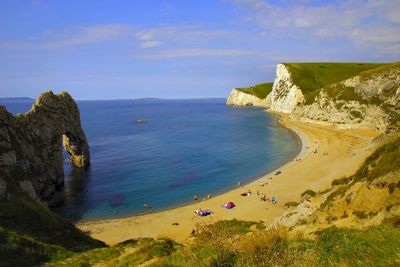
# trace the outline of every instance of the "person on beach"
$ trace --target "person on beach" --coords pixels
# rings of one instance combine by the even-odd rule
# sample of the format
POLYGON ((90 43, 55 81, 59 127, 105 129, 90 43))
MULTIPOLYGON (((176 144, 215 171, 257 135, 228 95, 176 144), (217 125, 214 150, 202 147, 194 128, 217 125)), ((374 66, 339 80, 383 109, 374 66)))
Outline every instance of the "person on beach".
POLYGON ((241 187, 241 183, 238 179, 237 183, 237 187, 240 188, 241 187))
POLYGON ((145 208, 148 214, 151 213, 152 213, 152 207, 148 204, 144 204, 144 208, 145 208))
POLYGON ((272 196, 271 202, 273 203, 271 204, 276 204, 277 203, 276 198, 275 196, 272 196))
POLYGON ((193 198, 195 203, 199 202, 198 201, 198 195, 194 195, 194 197, 193 198))
POLYGON ((207 199, 208 198, 209 200, 212 196, 211 193, 208 193, 207 199))

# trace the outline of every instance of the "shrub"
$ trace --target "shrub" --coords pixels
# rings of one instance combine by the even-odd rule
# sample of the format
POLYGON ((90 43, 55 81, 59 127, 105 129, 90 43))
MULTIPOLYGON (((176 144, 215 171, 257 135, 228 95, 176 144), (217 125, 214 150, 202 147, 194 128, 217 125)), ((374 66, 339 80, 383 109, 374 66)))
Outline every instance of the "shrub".
POLYGON ((346 184, 347 184, 353 179, 350 177, 344 177, 342 178, 336 179, 332 181, 331 185, 334 186, 346 184))
POLYGON ((388 185, 389 193, 392 194, 395 190, 397 186, 397 184, 393 182, 388 185))
POLYGON ((364 117, 359 111, 353 110, 351 112, 350 110, 350 115, 355 118, 359 118, 362 119, 364 117))
POLYGON ((291 202, 287 202, 283 205, 288 208, 291 207, 296 207, 300 204, 298 202, 292 201, 291 202))
POLYGON ((314 197, 317 193, 314 191, 309 189, 305 191, 301 194, 301 197, 309 196, 314 197))
POLYGON ((365 219, 368 218, 368 214, 367 214, 363 211, 353 211, 353 214, 357 217, 361 219, 365 219))
POLYGON ((345 186, 339 186, 338 188, 329 195, 325 201, 321 206, 321 208, 324 208, 333 201, 336 197, 344 195, 347 189, 347 187, 345 186))

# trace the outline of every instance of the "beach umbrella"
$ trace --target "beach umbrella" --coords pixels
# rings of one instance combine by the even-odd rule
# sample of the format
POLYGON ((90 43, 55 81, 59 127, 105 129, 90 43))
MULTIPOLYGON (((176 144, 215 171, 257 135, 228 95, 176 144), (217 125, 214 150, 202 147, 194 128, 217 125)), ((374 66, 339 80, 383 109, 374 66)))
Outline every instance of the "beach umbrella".
POLYGON ((234 208, 235 206, 236 205, 232 202, 228 202, 225 204, 225 208, 230 209, 234 208))

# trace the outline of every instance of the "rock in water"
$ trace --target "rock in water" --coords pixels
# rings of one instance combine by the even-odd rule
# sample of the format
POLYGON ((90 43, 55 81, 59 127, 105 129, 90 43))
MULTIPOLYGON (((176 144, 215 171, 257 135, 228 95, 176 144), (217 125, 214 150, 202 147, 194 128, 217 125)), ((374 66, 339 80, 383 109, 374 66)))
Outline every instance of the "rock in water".
POLYGON ((51 200, 55 193, 64 183, 63 155, 62 150, 62 144, 71 156, 71 161, 74 166, 81 168, 89 166, 90 162, 90 153, 86 137, 81 126, 79 110, 75 102, 69 94, 65 92, 56 95, 49 91, 41 95, 33 105, 30 111, 24 114, 17 114, 15 117, 6 110, 4 106, 0 106, 0 176, 7 182, 23 185, 22 192, 31 189, 32 184, 34 190, 29 190, 29 195, 34 199, 39 199, 44 202, 51 200))

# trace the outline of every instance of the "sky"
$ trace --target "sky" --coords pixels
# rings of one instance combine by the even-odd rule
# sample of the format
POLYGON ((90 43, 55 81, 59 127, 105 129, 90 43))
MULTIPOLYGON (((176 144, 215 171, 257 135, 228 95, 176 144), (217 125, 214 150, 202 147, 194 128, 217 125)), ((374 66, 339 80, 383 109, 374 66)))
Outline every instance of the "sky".
POLYGON ((308 0, 201 0, 148 0, 144 1, 116 0, 71 1, 51 0, 0 0, 0 97, 15 97, 26 96, 35 98, 42 92, 50 89, 57 93, 65 89, 76 99, 119 99, 149 97, 174 98, 226 97, 233 87, 245 87, 274 80, 276 64, 282 62, 391 62, 400 60, 400 0, 348 0, 344 1, 308 0))

